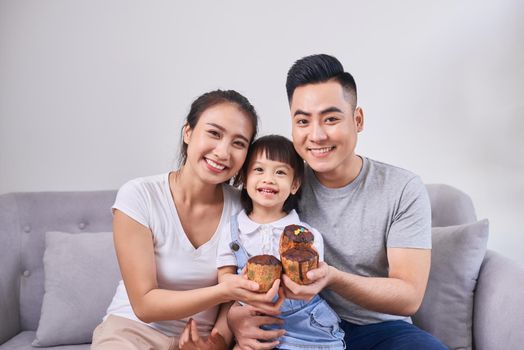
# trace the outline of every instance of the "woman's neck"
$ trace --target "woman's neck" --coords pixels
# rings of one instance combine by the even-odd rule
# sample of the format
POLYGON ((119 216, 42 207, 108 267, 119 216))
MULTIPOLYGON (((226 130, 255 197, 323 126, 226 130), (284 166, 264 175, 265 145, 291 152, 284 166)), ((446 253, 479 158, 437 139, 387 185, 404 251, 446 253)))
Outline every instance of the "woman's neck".
POLYGON ((259 224, 265 224, 269 223, 274 222, 286 216, 288 214, 280 208, 275 209, 264 207, 259 207, 254 204, 253 209, 249 215, 248 215, 250 219, 259 224))
POLYGON ((176 202, 190 205, 195 204, 213 204, 222 201, 223 199, 222 189, 220 184, 210 184, 199 181, 197 177, 193 176, 189 173, 188 169, 183 166, 181 169, 170 173, 169 180, 173 197, 176 198, 176 202))

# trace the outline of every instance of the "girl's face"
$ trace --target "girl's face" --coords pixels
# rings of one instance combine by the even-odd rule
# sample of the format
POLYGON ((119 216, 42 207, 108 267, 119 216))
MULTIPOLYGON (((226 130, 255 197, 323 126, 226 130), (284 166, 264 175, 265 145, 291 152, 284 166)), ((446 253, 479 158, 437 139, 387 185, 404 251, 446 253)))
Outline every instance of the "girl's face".
POLYGON ((254 156, 250 163, 247 171, 246 190, 253 203, 253 212, 261 210, 281 213, 284 203, 290 194, 295 194, 300 186, 299 182, 294 180, 294 171, 289 164, 281 162, 267 159, 265 153, 254 156))
POLYGON ((187 145, 187 160, 185 166, 190 168, 193 175, 199 178, 204 182, 210 184, 219 184, 230 179, 238 172, 244 162, 254 129, 251 120, 234 104, 225 102, 209 108, 202 113, 194 129, 186 125, 183 132, 184 141, 187 145))

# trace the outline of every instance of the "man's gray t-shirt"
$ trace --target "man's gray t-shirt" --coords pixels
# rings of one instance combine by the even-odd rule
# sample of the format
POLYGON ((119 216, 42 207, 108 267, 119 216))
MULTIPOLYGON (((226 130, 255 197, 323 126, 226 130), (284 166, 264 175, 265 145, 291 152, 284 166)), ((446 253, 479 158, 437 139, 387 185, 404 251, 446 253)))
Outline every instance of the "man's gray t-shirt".
MULTIPOLYGON (((424 185, 418 176, 406 170, 363 157, 363 165, 359 175, 349 184, 340 188, 328 188, 319 183, 312 170, 307 166, 305 183, 302 187, 302 195, 300 203, 301 219, 320 231, 323 236, 325 248, 325 261, 340 270, 362 276, 388 277, 387 248, 414 248, 431 249, 431 213, 429 199, 424 185)), ((367 310, 345 299, 329 289, 323 291, 322 295, 343 320, 357 324, 367 324, 401 319, 411 322, 409 317, 385 314, 367 310)))

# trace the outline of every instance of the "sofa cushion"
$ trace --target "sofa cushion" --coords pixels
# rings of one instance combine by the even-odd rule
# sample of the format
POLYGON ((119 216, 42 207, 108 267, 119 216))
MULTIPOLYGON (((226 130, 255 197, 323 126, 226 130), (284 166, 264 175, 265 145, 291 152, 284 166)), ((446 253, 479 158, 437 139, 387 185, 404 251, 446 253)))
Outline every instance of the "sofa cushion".
POLYGON ((475 223, 444 227, 433 227, 432 232, 432 247, 431 270, 425 297, 419 310, 413 318, 415 324, 436 336, 451 349, 472 349, 472 334, 473 296, 480 267, 486 252, 486 248, 488 237, 488 220, 482 220, 475 223))
MULTIPOLYGON (((0 350, 35 350, 35 347, 31 346, 32 342, 35 338, 35 331, 22 331, 13 337, 3 344, 0 345, 0 350)), ((90 350, 90 344, 77 344, 75 345, 66 345, 54 347, 39 347, 39 350, 43 350, 47 349, 54 350, 90 350)))
POLYGON ((65 344, 72 344, 91 343, 93 329, 100 323, 115 292, 120 276, 113 246, 112 236, 111 232, 93 233, 80 233, 46 232, 46 246, 43 259, 45 275, 44 285, 45 289, 40 319, 33 346, 41 347, 65 344))

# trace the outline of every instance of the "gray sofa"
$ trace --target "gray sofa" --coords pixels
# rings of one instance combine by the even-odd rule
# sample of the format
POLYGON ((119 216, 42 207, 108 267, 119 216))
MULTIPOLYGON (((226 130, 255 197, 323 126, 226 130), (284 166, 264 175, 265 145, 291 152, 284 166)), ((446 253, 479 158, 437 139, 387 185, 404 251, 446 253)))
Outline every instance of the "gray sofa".
MULTIPOLYGON (((478 222, 471 199, 461 191, 446 185, 427 185, 432 205, 432 217, 434 229, 433 264, 427 292, 422 307, 414 317, 414 323, 443 339, 450 348, 487 350, 524 348, 524 332, 520 330, 524 320, 524 268, 516 263, 493 251, 484 249, 487 239, 487 221, 478 222)), ((115 197, 115 191, 95 191, 91 192, 63 192, 13 193, 0 195, 0 349, 30 349, 40 323, 44 296, 51 292, 47 288, 65 288, 66 284, 59 282, 54 284, 43 279, 51 278, 50 254, 46 250, 46 231, 62 231, 70 234, 105 232, 111 231, 111 215, 109 209, 115 197), (43 258, 46 251, 46 264, 43 258)), ((111 299, 118 277, 113 274, 109 282, 95 279, 96 291, 105 287, 104 298, 92 295, 78 296, 88 304, 86 310, 96 309, 96 315, 88 315, 98 321, 103 315, 103 311, 111 299), (102 305, 102 309, 90 306, 93 301, 102 305)), ((76 319, 80 321, 88 316, 85 311, 70 320, 59 320, 64 326, 63 331, 70 333, 76 319)), ((90 344, 61 345, 55 349, 88 349, 90 344)), ((44 305, 47 321, 61 311, 44 305)), ((62 262, 64 270, 71 270, 77 252, 73 252, 70 264, 62 262)), ((94 266, 100 258, 91 257, 94 266)), ((60 275, 54 266, 52 273, 60 275)), ((61 251, 62 257, 71 252, 61 251)))

